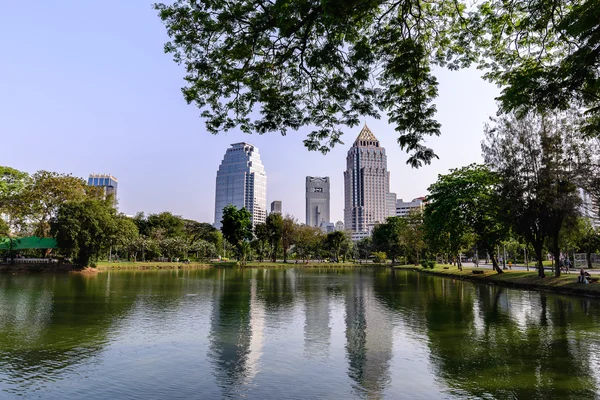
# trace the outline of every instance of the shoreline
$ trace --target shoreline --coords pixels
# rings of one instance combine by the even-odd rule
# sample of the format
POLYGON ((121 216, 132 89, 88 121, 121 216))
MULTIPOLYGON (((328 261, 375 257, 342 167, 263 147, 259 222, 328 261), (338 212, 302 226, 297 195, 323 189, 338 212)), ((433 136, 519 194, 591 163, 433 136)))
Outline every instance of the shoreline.
POLYGON ((240 268, 245 269, 260 268, 265 269, 288 268, 342 268, 373 267, 378 268, 385 267, 390 268, 389 264, 384 265, 371 263, 353 263, 349 262, 343 263, 300 263, 290 262, 286 263, 280 262, 275 263, 269 262, 250 262, 246 265, 240 265, 235 261, 223 261, 221 262, 187 263, 159 262, 127 262, 117 263, 99 262, 93 267, 80 268, 70 264, 61 264, 53 266, 46 264, 16 264, 10 265, 6 264, 0 265, 0 274, 4 273, 13 274, 44 273, 57 273, 90 274, 112 271, 145 271, 168 270, 186 270, 216 268, 240 268))
POLYGON ((425 269, 420 266, 406 265, 392 267, 396 270, 412 270, 421 273, 442 277, 495 285, 518 289, 550 292, 563 295, 593 297, 600 298, 600 283, 581 284, 577 282, 578 273, 563 274, 558 278, 548 276, 544 278, 539 278, 536 271, 505 270, 503 274, 499 274, 492 270, 472 267, 463 267, 463 271, 458 270, 458 267, 450 265, 437 265, 432 269, 425 269), (473 274, 473 270, 483 271, 483 273, 473 274))

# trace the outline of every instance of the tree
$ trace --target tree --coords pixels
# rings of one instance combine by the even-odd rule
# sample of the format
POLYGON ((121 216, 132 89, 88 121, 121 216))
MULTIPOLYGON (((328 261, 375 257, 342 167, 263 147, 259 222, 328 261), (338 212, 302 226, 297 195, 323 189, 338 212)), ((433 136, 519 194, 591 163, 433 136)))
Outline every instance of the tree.
POLYGON ((267 257, 269 252, 270 246, 270 238, 269 231, 267 227, 266 223, 260 223, 255 225, 254 230, 254 238, 253 245, 259 258, 259 260, 261 263, 266 255, 267 257))
POLYGON ((374 262, 380 264, 384 264, 387 260, 387 255, 385 252, 379 251, 375 251, 377 252, 373 252, 374 262))
POLYGON ((406 236, 406 240, 407 248, 413 251, 415 256, 415 265, 420 264, 420 255, 426 247, 425 236, 425 230, 423 220, 423 212, 420 210, 412 210, 405 219, 407 223, 406 236))
POLYGON ((68 201, 60 205, 50 224, 51 232, 56 239, 59 249, 68 256, 74 256, 74 263, 82 267, 88 266, 92 258, 97 259, 101 251, 109 246, 111 238, 115 235, 116 214, 111 201, 91 199, 80 201, 68 201))
POLYGON ((296 228, 295 250, 298 257, 305 261, 310 260, 311 255, 316 253, 321 241, 323 234, 320 228, 314 227, 307 225, 301 225, 296 228))
POLYGON ((427 227, 431 236, 439 236, 449 239, 451 252, 457 257, 460 266, 460 251, 466 246, 469 241, 474 241, 490 254, 494 270, 499 273, 503 273, 497 262, 497 247, 508 232, 501 213, 499 190, 500 177, 485 166, 472 164, 468 166, 453 170, 448 174, 438 176, 438 180, 428 188, 429 193, 427 205, 425 209, 425 218, 427 227))
POLYGON ((252 230, 251 215, 245 208, 237 209, 234 205, 229 205, 223 208, 223 216, 221 222, 222 225, 221 230, 224 238, 236 248, 238 255, 238 262, 243 257, 242 250, 242 244, 246 241, 250 241, 252 238, 252 230))
POLYGON ((23 191, 30 182, 30 176, 25 172, 21 171, 5 166, 0 166, 0 214, 3 214, 10 223, 0 219, 0 230, 1 234, 8 234, 9 228, 9 223, 14 224, 25 216, 21 213, 25 213, 26 209, 19 207, 19 198, 23 191))
POLYGON ((600 247, 600 235, 597 229, 595 229, 589 219, 580 217, 576 219, 575 223, 570 224, 568 231, 569 237, 573 240, 574 244, 579 251, 586 253, 586 264, 588 268, 592 268, 591 254, 598 250, 600 247))
POLYGON ((385 223, 377 225, 373 230, 372 237, 372 241, 375 249, 381 252, 385 252, 387 256, 391 258, 393 264, 399 255, 406 252, 407 238, 407 232, 408 228, 406 219, 399 217, 388 217, 385 223))
POLYGON ((278 252, 281 239, 282 232, 283 226, 283 217, 278 213, 272 213, 267 216, 266 222, 266 226, 268 233, 271 246, 271 258, 272 262, 276 262, 278 252))
POLYGON ((194 245, 194 243, 200 240, 209 241, 215 241, 213 233, 218 231, 215 227, 208 223, 195 221, 194 220, 184 219, 183 222, 183 230, 186 237, 190 246, 194 245))
POLYGON ((208 259, 216 257, 218 253, 217 249, 214 244, 205 240, 202 239, 195 241, 189 250, 196 252, 196 258, 204 259, 208 259))
POLYGON ((482 146, 486 164, 501 177, 500 186, 503 208, 501 212, 517 234, 525 238, 533 247, 537 258, 539 275, 543 277, 543 248, 546 242, 555 259, 555 275, 560 277, 560 235, 565 221, 576 217, 581 200, 577 191, 578 183, 585 172, 580 162, 586 159, 587 146, 577 129, 580 120, 575 113, 562 113, 550 115, 530 113, 519 119, 512 115, 501 116, 485 129, 486 139, 482 146))
POLYGON ((132 219, 121 214, 116 216, 114 219, 114 226, 109 239, 109 245, 124 249, 129 250, 134 243, 136 243, 139 235, 137 226, 132 219))
POLYGON ((347 256, 348 257, 353 257, 354 249, 354 245, 353 243, 348 236, 344 233, 344 238, 340 246, 340 253, 339 253, 342 258, 342 260, 345 264, 347 256))
POLYGON ((179 257, 186 256, 189 249, 189 244, 185 238, 175 236, 177 237, 166 237, 159 241, 158 244, 163 256, 167 256, 169 258, 179 257))
POLYGON ((357 242, 356 245, 357 250, 359 258, 359 260, 365 259, 366 260, 370 257, 373 251, 373 246, 371 237, 365 237, 357 242))
POLYGON ((490 0, 482 2, 476 15, 482 31, 478 38, 478 46, 483 50, 481 66, 489 70, 485 77, 504 88, 499 99, 501 113, 515 112, 522 113, 532 110, 547 112, 552 111, 568 110, 574 105, 588 107, 586 132, 597 137, 600 130, 600 77, 598 73, 600 66, 600 11, 597 0, 567 0, 561 1, 527 0, 508 1, 498 0, 490 0))
POLYGON ((432 150, 422 145, 426 136, 440 134, 440 124, 433 118, 436 110, 432 101, 437 95, 437 81, 431 71, 433 65, 447 66, 452 69, 468 65, 473 61, 467 18, 463 2, 441 1, 434 6, 424 6, 419 2, 369 1, 329 2, 314 0, 304 0, 293 2, 256 2, 252 0, 240 0, 233 4, 225 1, 188 1, 180 0, 170 5, 154 4, 173 41, 165 44, 165 51, 173 54, 176 62, 186 64, 188 86, 182 90, 186 101, 197 105, 209 131, 215 134, 236 127, 247 133, 296 130, 303 126, 316 126, 304 143, 310 149, 325 152, 342 141, 339 125, 356 126, 363 115, 379 117, 381 112, 387 113, 390 122, 396 125, 399 144, 412 153, 409 162, 414 166, 430 162, 435 156, 432 150))
POLYGON ((348 240, 343 231, 339 231, 328 232, 326 242, 327 240, 327 246, 335 262, 339 262, 340 253, 344 244, 344 242, 348 240))
POLYGON ((82 179, 68 175, 45 171, 39 171, 31 176, 31 181, 22 191, 12 206, 16 213, 22 216, 31 223, 31 233, 38 236, 47 237, 50 235, 50 227, 49 222, 56 214, 59 207, 65 202, 80 201, 88 199, 101 199, 103 195, 101 189, 97 187, 90 186, 82 179))
POLYGON ((290 248, 294 243, 295 241, 296 226, 297 228, 296 220, 290 215, 286 215, 282 222, 281 233, 281 241, 283 252, 283 262, 287 264, 288 252, 290 248))
POLYGON ((145 228, 146 230, 145 234, 150 235, 153 230, 161 229, 164 235, 169 238, 180 237, 185 237, 185 225, 184 221, 180 216, 176 216, 169 212, 160 212, 162 213, 148 215, 145 228))
POLYGON ((179 0, 170 5, 154 4, 172 40, 165 45, 165 52, 173 54, 174 60, 185 65, 187 86, 182 89, 185 100, 199 106, 209 132, 216 133, 238 127, 246 133, 297 130, 304 126, 315 126, 304 143, 310 149, 325 152, 341 141, 341 125, 356 126, 362 116, 380 117, 385 112, 398 133, 398 144, 412 154, 407 161, 414 166, 430 162, 436 155, 423 144, 427 136, 440 134, 441 126, 434 118, 436 109, 432 101, 438 95, 438 83, 432 72, 434 66, 456 69, 470 66, 474 61, 487 72, 485 77, 504 88, 500 98, 502 111, 537 109, 565 109, 574 104, 584 104, 589 110, 588 131, 598 135, 600 123, 600 51, 600 11, 596 0, 547 1, 543 0, 485 0, 474 6, 466 0, 408 1, 363 1, 328 2, 320 0, 276 1, 179 0))

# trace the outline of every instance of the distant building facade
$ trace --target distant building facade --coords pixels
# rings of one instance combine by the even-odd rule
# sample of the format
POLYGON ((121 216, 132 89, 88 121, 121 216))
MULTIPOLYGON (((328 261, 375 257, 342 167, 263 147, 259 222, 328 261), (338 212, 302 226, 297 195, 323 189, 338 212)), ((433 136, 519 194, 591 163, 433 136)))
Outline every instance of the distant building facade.
POLYGON ((335 224, 331 222, 328 222, 322 221, 319 226, 321 230, 325 233, 335 232, 335 224))
POLYGON ((215 220, 214 225, 217 229, 221 228, 223 208, 230 204, 240 208, 245 207, 250 213, 253 226, 266 221, 267 209, 266 191, 267 187, 267 176, 257 148, 251 144, 243 142, 233 144, 227 150, 218 170, 216 180, 215 207, 215 220))
POLYGON ((306 225, 316 227, 320 227, 322 222, 330 222, 330 181, 329 177, 318 177, 306 176, 306 225))
POLYGON ((600 213, 599 209, 595 204, 591 196, 588 192, 581 188, 579 188, 578 191, 581 199, 581 203, 579 207, 579 214, 583 217, 589 219, 593 227, 596 228, 600 227, 600 213))
POLYGON ((282 201, 272 201, 271 204, 270 212, 273 213, 277 213, 282 214, 282 201))
POLYGON ((389 173, 387 169, 387 158, 385 150, 371 131, 365 124, 347 155, 347 167, 344 173, 344 187, 345 197, 344 220, 345 230, 350 232, 353 240, 358 240, 369 235, 372 229, 376 223, 384 222, 389 213, 388 203, 389 185, 389 173))
POLYGON ((398 199, 396 203, 396 216, 403 217, 407 217, 410 213, 410 212, 414 210, 423 211, 425 204, 425 198, 423 197, 414 199, 409 202, 404 202, 403 199, 398 199))
POLYGON ((117 198, 117 194, 118 182, 117 178, 109 174, 90 174, 88 178, 88 186, 94 186, 103 188, 105 198, 112 194, 116 205, 117 198))
POLYGON ((337 221, 335 224, 335 230, 338 231, 343 231, 345 230, 344 223, 341 221, 337 221))
POLYGON ((386 198, 386 217, 396 216, 397 197, 396 193, 387 193, 386 198))

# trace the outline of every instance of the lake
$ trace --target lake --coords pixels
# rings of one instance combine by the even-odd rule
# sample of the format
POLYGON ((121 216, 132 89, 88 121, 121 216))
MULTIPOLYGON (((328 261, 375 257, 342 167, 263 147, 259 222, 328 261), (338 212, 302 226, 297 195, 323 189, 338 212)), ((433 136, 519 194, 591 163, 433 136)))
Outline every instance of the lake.
POLYGON ((213 269, 194 270, 105 272, 94 275, 0 275, 0 399, 24 398, 61 399, 202 399, 225 398, 268 399, 335 399, 358 398, 420 399, 457 398, 589 399, 600 397, 600 300, 559 296, 546 293, 515 290, 404 271, 377 268, 337 269, 213 269))

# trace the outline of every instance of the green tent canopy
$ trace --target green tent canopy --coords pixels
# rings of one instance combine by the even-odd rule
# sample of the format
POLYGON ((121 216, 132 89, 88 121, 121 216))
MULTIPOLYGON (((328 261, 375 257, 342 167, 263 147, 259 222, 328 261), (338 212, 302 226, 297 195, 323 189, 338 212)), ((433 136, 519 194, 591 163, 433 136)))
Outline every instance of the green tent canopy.
POLYGON ((12 250, 37 249, 53 249, 57 247, 57 243, 55 239, 51 238, 44 238, 33 236, 28 237, 16 238, 9 238, 5 237, 0 239, 0 250, 10 250, 12 244, 12 250))

